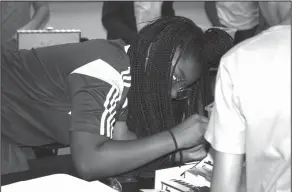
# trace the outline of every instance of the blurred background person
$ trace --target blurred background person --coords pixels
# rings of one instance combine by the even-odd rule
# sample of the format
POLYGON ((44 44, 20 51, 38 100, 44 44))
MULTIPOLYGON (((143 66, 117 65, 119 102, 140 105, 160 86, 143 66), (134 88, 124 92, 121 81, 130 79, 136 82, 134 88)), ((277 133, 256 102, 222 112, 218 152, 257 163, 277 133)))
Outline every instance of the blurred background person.
POLYGON ((234 28, 238 30, 236 33, 234 38, 235 44, 237 44, 249 38, 254 36, 258 28, 259 22, 260 13, 258 3, 257 1, 238 1, 230 2, 232 1, 227 2, 223 1, 206 1, 205 4, 205 10, 213 26, 220 27, 234 28))
POLYGON ((259 23, 257 28, 255 34, 256 35, 265 30, 269 28, 270 27, 268 23, 262 13, 262 11, 260 8, 259 13, 259 23))
POLYGON ((147 2, 139 1, 135 2, 125 1, 106 1, 103 3, 102 14, 102 23, 107 32, 107 39, 109 40, 116 39, 120 39, 124 40, 127 44, 131 44, 137 38, 137 34, 147 23, 156 19, 160 17, 170 16, 174 16, 175 12, 173 8, 173 1, 165 1, 147 2))
POLYGON ((32 1, 21 1, 17 2, 13 1, 5 1, 1 3, 1 45, 3 49, 8 49, 13 51, 17 49, 17 30, 31 30, 40 29, 44 27, 48 23, 50 16, 50 12, 48 2, 32 1), (31 6, 34 11, 31 18, 31 6))

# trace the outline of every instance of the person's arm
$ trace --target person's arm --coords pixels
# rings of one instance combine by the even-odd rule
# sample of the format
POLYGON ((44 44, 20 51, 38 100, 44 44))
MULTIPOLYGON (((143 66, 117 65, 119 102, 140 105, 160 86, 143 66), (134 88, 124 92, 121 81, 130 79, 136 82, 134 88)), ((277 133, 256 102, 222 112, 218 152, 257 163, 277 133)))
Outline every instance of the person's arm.
POLYGON ((104 27, 108 32, 108 33, 113 34, 119 38, 124 40, 127 44, 130 44, 135 41, 135 40, 137 36, 137 32, 134 31, 129 28, 129 26, 122 21, 120 17, 121 14, 126 14, 121 11, 121 7, 126 2, 117 2, 105 1, 103 2, 102 15, 102 23, 104 27))
MULTIPOLYGON (((199 161, 203 159, 207 156, 207 150, 205 144, 201 144, 199 145, 189 149, 183 149, 182 152, 182 163, 187 163, 197 161, 199 161)), ((175 162, 180 162, 181 159, 180 154, 178 151, 175 155, 175 162)))
POLYGON ((210 143, 215 151, 214 166, 213 175, 211 185, 211 192, 238 192, 239 190, 240 182, 242 171, 243 158, 245 153, 245 119, 242 114, 239 102, 238 86, 237 83, 239 78, 235 68, 237 66, 235 62, 238 62, 233 55, 229 54, 228 56, 222 58, 217 76, 215 90, 215 100, 213 109, 205 136, 206 140, 210 143))
MULTIPOLYGON (((34 13, 30 21, 19 29, 17 30, 34 30, 42 28, 46 25, 49 20, 50 16, 50 14, 48 2, 44 2, 34 1, 36 2, 32 2, 32 4, 34 9, 34 13)), ((17 36, 17 34, 14 34, 12 37, 13 40, 16 40, 17 36)))
POLYGON ((230 192, 239 192, 239 190, 241 186, 241 180, 243 169, 243 163, 244 155, 240 154, 233 154, 223 153, 215 150, 214 159, 214 164, 212 177, 211 186, 211 192, 219 192, 223 191, 230 192))
POLYGON ((146 164, 162 156, 174 151, 175 147, 172 138, 168 132, 164 132, 144 139, 127 141, 121 141, 111 140, 103 136, 82 132, 71 132, 71 138, 72 144, 71 146, 73 158, 77 170, 84 179, 88 180, 97 179, 101 177, 106 177, 115 175, 129 171, 146 164))
POLYGON ((117 121, 115 124, 113 134, 113 140, 132 140, 137 139, 137 138, 136 134, 130 131, 127 126, 126 122, 122 121, 117 121))
POLYGON ((204 3, 205 11, 207 15, 213 26, 220 27, 224 27, 220 22, 217 12, 216 3, 216 1, 207 1, 205 2, 204 3))
POLYGON ((128 103, 126 98, 124 105, 123 103, 122 113, 119 117, 117 121, 114 126, 113 135, 113 140, 132 140, 137 139, 137 137, 135 133, 130 131, 126 123, 128 114, 128 103))
MULTIPOLYGON (((73 161, 80 176, 87 180, 91 180, 115 175, 130 171, 148 163, 156 159, 174 151, 175 147, 174 142, 169 132, 165 131, 143 139, 127 141, 120 141, 112 140, 101 135, 80 131, 71 131, 71 148, 73 161)), ((172 129, 178 144, 178 148, 181 149, 195 145, 200 142, 201 137, 204 127, 201 128, 202 125, 197 123, 196 117, 192 116, 189 121, 192 121, 191 126, 197 128, 189 128, 186 124, 178 126, 172 129), (198 132, 191 134, 192 138, 186 138, 187 132, 190 132, 186 129, 196 129, 198 132)))
MULTIPOLYGON (((206 157, 207 155, 207 151, 205 146, 204 143, 189 149, 186 149, 182 150, 183 159, 183 163, 191 162, 194 161, 198 161, 206 157)), ((113 140, 133 140, 137 139, 137 138, 136 134, 128 130, 128 128, 125 121, 117 121, 113 132, 113 140)), ((178 151, 175 155, 175 162, 180 162, 180 154, 178 151)))
MULTIPOLYGON (((173 139, 168 131, 157 134, 143 139, 127 141, 123 141, 111 140, 113 132, 113 126, 115 110, 114 104, 117 94, 113 88, 105 82, 90 76, 90 74, 97 75, 99 73, 91 73, 88 65, 89 75, 85 75, 84 67, 79 75, 77 70, 69 76, 69 82, 72 100, 71 121, 71 127, 70 131, 71 139, 71 150, 73 161, 77 170, 81 177, 87 180, 91 180, 123 173, 134 169, 146 164, 175 150, 175 145, 173 139)), ((193 115, 182 124, 172 129, 174 135, 179 149, 196 146, 202 142, 206 124, 204 118, 193 115)))
MULTIPOLYGON (((113 133, 113 139, 116 140, 132 140, 137 139, 137 138, 136 134, 130 131, 126 123, 128 111, 127 107, 126 106, 124 111, 119 118, 115 125, 113 133)), ((199 145, 189 149, 186 149, 182 150, 183 159, 183 163, 200 160, 206 157, 207 156, 207 152, 206 147, 204 141, 203 143, 199 145)), ((175 155, 175 162, 180 162, 181 158, 180 159, 180 154, 178 151, 175 155)))
POLYGON ((34 13, 31 19, 32 20, 20 29, 24 29, 27 30, 31 29, 31 30, 43 28, 47 23, 49 20, 50 16, 50 12, 48 2, 42 2, 36 1, 32 3, 34 9, 34 13))

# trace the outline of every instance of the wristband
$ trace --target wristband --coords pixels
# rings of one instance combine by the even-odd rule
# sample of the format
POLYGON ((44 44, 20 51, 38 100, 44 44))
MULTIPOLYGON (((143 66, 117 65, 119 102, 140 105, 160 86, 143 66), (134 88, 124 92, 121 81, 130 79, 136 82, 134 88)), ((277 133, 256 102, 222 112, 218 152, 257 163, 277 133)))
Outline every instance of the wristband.
POLYGON ((168 131, 172 137, 175 145, 175 152, 179 151, 178 150, 178 147, 177 142, 173 133, 171 130, 168 130, 168 131))
MULTIPOLYGON (((177 142, 173 133, 170 129, 169 132, 173 139, 175 146, 175 152, 179 152, 178 151, 178 147, 177 142)), ((179 166, 181 166, 183 163, 183 155, 181 150, 179 150, 180 158, 179 166)), ((173 158, 175 158, 175 153, 173 154, 173 158)))

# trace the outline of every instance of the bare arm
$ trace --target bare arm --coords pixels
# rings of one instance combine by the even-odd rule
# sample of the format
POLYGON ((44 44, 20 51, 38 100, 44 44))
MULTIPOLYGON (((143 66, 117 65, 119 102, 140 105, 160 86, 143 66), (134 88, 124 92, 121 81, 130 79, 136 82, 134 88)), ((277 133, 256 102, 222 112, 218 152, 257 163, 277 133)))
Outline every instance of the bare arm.
POLYGON ((122 121, 117 121, 115 124, 113 134, 113 140, 132 140, 137 139, 137 138, 136 134, 130 131, 129 130, 127 126, 126 122, 122 121))
MULTIPOLYGON (((87 180, 91 180, 120 174, 127 172, 144 165, 165 155, 172 152, 176 149, 171 134, 167 131, 146 138, 127 141, 109 139, 115 137, 116 131, 112 128, 113 117, 116 111, 111 107, 111 103, 116 100, 111 100, 113 93, 111 85, 97 78, 98 73, 91 77, 92 74, 87 72, 85 76, 83 71, 75 70, 68 78, 72 100, 70 137, 71 150, 73 161, 80 176, 87 180)), ((207 122, 207 118, 196 115, 192 115, 182 123, 172 129, 178 145, 178 149, 189 148, 201 144, 204 140, 203 136, 206 130, 207 122)), ((100 70, 108 64, 104 61, 100 60, 98 65, 94 65, 94 70, 99 71, 96 66, 100 67, 100 70)))
POLYGON ((47 23, 49 19, 50 15, 49 7, 48 2, 42 2, 36 1, 32 3, 34 10, 35 11, 30 22, 25 26, 25 28, 30 29, 39 29, 44 27, 47 23))
POLYGON ((169 133, 165 132, 158 134, 154 136, 139 140, 123 141, 110 140, 102 136, 79 132, 72 132, 71 136, 72 142, 71 148, 73 149, 73 161, 76 162, 76 167, 78 171, 84 179, 89 180, 110 176, 118 174, 135 169, 162 156, 171 152, 175 149, 173 141, 169 133))
POLYGON ((204 4, 206 13, 213 26, 222 27, 224 27, 220 22, 217 12, 216 6, 216 2, 214 1, 206 1, 204 4))
MULTIPOLYGON (((44 2, 34 1, 36 2, 32 2, 32 3, 34 10, 34 15, 33 15, 31 20, 27 24, 23 26, 19 29, 17 30, 33 30, 42 28, 47 24, 48 20, 49 22, 50 14, 48 2, 44 2)), ((15 33, 12 38, 12 39, 16 39, 17 35, 15 33)))
POLYGON ((237 192, 241 190, 238 190, 242 187, 241 183, 241 179, 243 171, 243 163, 244 155, 239 155, 223 153, 215 150, 214 159, 214 165, 212 178, 211 187, 211 192, 237 192))
POLYGON ((239 79, 234 80, 234 77, 238 76, 237 72, 239 71, 234 62, 236 57, 229 55, 228 56, 221 58, 220 66, 217 75, 215 93, 215 100, 205 137, 207 141, 211 144, 214 151, 214 164, 212 181, 211 186, 211 192, 221 191, 232 192, 239 192, 240 181, 242 173, 242 164, 244 159, 246 135, 246 121, 242 111, 241 111, 239 87, 239 79))
MULTIPOLYGON (((91 180, 123 173, 132 170, 148 163, 175 150, 174 142, 169 132, 166 131, 143 139, 127 141, 122 141, 110 140, 110 139, 100 135, 77 131, 71 131, 71 148, 73 160, 78 171, 83 178, 87 180, 91 180)), ((198 116, 194 115, 188 119, 183 123, 172 129, 177 141, 179 149, 195 146, 202 142, 206 124, 200 121, 198 116)))
MULTIPOLYGON (((200 160, 206 157, 207 156, 207 152, 204 143, 189 149, 182 150, 182 156, 183 163, 200 160)), ((115 126, 113 136, 113 140, 133 140, 137 139, 137 138, 136 134, 128 130, 128 128, 125 122, 121 121, 117 121, 115 126)), ((175 162, 180 162, 180 154, 178 151, 175 155, 175 162)))

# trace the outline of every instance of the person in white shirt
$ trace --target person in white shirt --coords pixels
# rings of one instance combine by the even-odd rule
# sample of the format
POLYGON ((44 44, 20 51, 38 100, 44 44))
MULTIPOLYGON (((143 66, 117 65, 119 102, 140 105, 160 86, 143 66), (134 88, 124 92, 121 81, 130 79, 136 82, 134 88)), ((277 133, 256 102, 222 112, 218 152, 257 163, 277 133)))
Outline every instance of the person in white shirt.
POLYGON ((211 1, 209 2, 205 2, 205 9, 208 16, 210 20, 214 26, 230 28, 237 29, 234 40, 236 45, 237 44, 249 38, 254 36, 258 28, 259 22, 260 13, 258 3, 257 1, 233 1, 235 2, 227 1, 229 2, 221 1, 211 1))
POLYGON ((236 192, 240 191, 255 192, 286 192, 291 191, 291 23, 291 11, 290 2, 277 2, 260 2, 260 7, 263 14, 267 21, 272 27, 258 35, 236 46, 222 57, 216 81, 215 96, 214 106, 205 135, 205 139, 210 143, 215 151, 213 174, 211 184, 211 192, 236 192))

